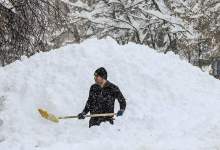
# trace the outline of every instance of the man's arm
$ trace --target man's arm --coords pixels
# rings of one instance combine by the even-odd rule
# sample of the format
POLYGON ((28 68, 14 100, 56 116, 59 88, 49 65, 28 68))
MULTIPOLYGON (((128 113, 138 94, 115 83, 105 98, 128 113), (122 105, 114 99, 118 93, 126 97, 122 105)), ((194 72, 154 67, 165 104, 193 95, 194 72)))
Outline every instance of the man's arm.
POLYGON ((90 110, 92 98, 93 93, 92 86, 90 88, 89 95, 88 99, 84 108, 82 112, 78 114, 78 118, 81 119, 85 119, 85 118, 84 114, 85 116, 90 110))
POLYGON ((93 94, 92 85, 90 88, 88 100, 87 101, 82 113, 85 115, 86 114, 90 111, 91 103, 93 94))
POLYGON ((123 95, 118 87, 116 89, 116 97, 118 100, 120 107, 120 111, 124 111, 126 108, 126 101, 123 95))

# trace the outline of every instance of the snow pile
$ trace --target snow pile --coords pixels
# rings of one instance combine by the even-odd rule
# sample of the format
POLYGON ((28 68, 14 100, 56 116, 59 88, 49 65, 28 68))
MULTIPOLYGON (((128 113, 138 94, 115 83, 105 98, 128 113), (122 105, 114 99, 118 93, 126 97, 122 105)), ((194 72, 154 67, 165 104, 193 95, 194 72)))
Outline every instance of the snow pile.
MULTIPOLYGON (((75 44, 63 47, 58 50, 51 51, 47 53, 40 53, 35 55, 29 59, 25 58, 10 65, 0 69, 0 100, 4 107, 0 106, 0 117, 4 122, 0 129, 0 139, 4 140, 0 145, 0 150, 30 150, 34 149, 41 150, 72 149, 87 150, 89 149, 122 150, 215 150, 220 149, 220 92, 219 94, 220 85, 219 81, 184 61, 179 60, 178 56, 171 53, 165 55, 157 53, 153 50, 145 46, 130 44, 124 46, 120 46, 111 39, 103 40, 90 39, 79 45, 75 44), (88 128, 88 119, 84 120, 71 119, 62 121, 58 124, 53 123, 43 119, 38 115, 37 108, 44 108, 57 115, 72 115, 81 112, 87 99, 90 86, 93 82, 93 71, 103 65, 108 70, 109 76, 109 80, 118 85, 127 99, 127 109, 123 117, 116 118, 114 127, 106 123, 99 127, 88 128)), ((117 103, 116 112, 118 107, 117 103)))

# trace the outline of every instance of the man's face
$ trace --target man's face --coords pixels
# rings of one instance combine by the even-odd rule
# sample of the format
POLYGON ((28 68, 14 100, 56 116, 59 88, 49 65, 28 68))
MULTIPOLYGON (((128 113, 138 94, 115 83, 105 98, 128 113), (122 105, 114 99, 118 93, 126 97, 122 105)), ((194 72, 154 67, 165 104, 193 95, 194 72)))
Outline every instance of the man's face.
POLYGON ((97 75, 96 76, 95 74, 94 79, 96 83, 96 84, 101 85, 102 85, 102 84, 104 81, 105 80, 101 77, 97 75))

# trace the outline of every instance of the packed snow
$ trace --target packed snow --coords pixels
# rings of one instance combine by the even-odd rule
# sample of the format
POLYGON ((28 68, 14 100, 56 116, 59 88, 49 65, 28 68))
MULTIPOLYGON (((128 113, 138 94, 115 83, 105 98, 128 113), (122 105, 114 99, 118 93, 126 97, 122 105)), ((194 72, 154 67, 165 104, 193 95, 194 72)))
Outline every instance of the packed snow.
MULTIPOLYGON (((220 149, 220 91, 220 82, 197 68, 192 66, 172 53, 166 55, 158 53, 154 50, 147 47, 130 43, 121 47, 113 40, 109 38, 104 40, 89 39, 80 44, 68 45, 59 49, 44 53, 39 53, 29 58, 24 58, 21 60, 0 69, 0 142, 0 150, 86 150, 157 150, 216 150, 220 149), (42 118, 37 111, 38 108, 43 108, 58 116, 75 115, 82 111, 86 102, 90 86, 94 83, 93 78, 93 73, 97 68, 103 66, 108 70, 109 80, 119 86, 127 101, 127 108, 123 116, 115 118, 115 124, 103 123, 98 127, 88 128, 88 119, 84 120, 73 119, 63 120, 57 124, 49 121, 42 118)), ((115 112, 119 108, 118 103, 116 103, 115 112)))

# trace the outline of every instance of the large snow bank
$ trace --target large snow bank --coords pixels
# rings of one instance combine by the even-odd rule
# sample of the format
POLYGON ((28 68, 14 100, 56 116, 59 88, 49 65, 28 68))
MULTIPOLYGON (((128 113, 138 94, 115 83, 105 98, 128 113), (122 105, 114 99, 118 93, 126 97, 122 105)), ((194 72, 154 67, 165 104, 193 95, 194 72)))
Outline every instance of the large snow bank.
MULTIPOLYGON (((25 58, 12 64, 0 69, 0 102, 4 101, 0 117, 4 122, 0 129, 0 139, 4 140, 0 145, 0 150, 71 150, 100 150, 138 150, 215 150, 220 149, 220 82, 184 61, 179 60, 179 57, 171 53, 165 55, 157 53, 153 50, 145 46, 130 44, 124 46, 120 46, 111 39, 103 40, 90 39, 79 45, 75 44, 70 45, 45 53, 40 53, 35 55, 29 59, 25 58), (71 119, 55 124, 41 118, 37 112, 37 108, 44 108, 57 115, 72 115, 81 112, 87 99, 90 86, 93 82, 93 71, 102 65, 108 70, 109 76, 109 80, 118 85, 127 99, 127 109, 123 117, 116 118, 114 127, 106 123, 99 127, 88 128, 88 119, 84 120, 71 119)), ((115 106, 117 111, 118 105, 115 106)))

